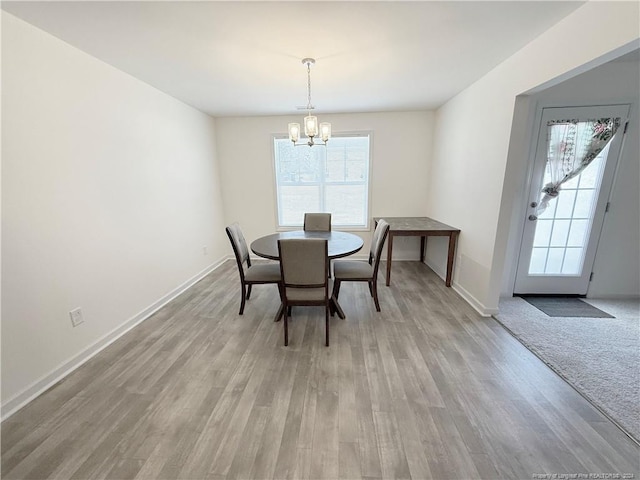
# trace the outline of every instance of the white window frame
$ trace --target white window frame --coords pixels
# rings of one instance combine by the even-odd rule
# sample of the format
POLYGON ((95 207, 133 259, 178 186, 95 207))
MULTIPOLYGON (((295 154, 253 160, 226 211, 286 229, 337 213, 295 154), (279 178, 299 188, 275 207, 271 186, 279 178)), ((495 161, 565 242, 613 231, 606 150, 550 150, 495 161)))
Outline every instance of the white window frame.
MULTIPOLYGON (((344 231, 370 231, 371 219, 371 199, 373 163, 373 135, 372 131, 354 131, 352 132, 342 132, 339 134, 332 134, 332 138, 341 137, 368 137, 369 141, 368 177, 366 184, 366 202, 365 225, 352 225, 336 226, 336 229, 344 231)), ((302 224, 294 226, 284 226, 280 224, 279 188, 276 161, 275 140, 288 139, 288 134, 273 134, 271 143, 272 147, 272 163, 274 187, 274 201, 276 225, 276 231, 283 231, 298 230, 302 228, 302 224)), ((295 147, 298 148, 327 148, 321 144, 317 144, 312 147, 304 146, 306 145, 295 147)), ((321 186, 321 190, 323 190, 324 182, 321 186)), ((331 138, 328 142, 330 144, 331 138)))

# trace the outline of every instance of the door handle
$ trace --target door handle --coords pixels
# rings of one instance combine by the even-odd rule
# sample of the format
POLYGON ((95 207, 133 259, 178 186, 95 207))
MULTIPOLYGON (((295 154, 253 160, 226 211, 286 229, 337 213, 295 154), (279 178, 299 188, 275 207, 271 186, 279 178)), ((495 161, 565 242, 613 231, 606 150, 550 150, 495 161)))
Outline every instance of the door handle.
POLYGON ((532 214, 533 215, 529 215, 528 219, 531 221, 533 221, 537 220, 538 217, 537 216, 532 214))

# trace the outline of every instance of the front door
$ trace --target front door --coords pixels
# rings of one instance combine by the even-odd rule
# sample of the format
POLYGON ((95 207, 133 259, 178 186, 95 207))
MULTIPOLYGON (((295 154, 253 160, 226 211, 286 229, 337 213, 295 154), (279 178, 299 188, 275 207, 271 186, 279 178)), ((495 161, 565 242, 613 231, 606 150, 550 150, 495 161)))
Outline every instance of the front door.
POLYGON ((609 196, 613 181, 630 105, 605 106, 554 108, 543 108, 542 113, 531 181, 514 291, 518 294, 557 294, 586 295, 609 196), (600 120, 608 120, 617 127, 612 138, 594 159, 581 172, 563 183, 558 190, 547 187, 558 180, 558 164, 568 165, 574 157, 580 158, 596 143, 593 139, 603 124, 600 120), (545 195, 542 188, 546 188, 551 195, 545 195))

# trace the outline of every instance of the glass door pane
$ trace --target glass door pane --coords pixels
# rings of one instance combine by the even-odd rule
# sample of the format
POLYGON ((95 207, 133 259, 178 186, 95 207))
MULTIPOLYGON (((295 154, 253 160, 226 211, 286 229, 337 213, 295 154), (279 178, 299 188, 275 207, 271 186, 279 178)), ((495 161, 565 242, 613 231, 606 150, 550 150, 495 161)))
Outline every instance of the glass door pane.
MULTIPOLYGON (((547 274, 573 276, 581 274, 596 204, 603 175, 605 162, 609 149, 609 144, 580 174, 563 185, 557 197, 551 200, 548 207, 538 218, 535 228, 533 248, 528 273, 532 275, 543 275, 547 274)), ((551 181, 548 164, 543 181, 544 185, 551 181)))

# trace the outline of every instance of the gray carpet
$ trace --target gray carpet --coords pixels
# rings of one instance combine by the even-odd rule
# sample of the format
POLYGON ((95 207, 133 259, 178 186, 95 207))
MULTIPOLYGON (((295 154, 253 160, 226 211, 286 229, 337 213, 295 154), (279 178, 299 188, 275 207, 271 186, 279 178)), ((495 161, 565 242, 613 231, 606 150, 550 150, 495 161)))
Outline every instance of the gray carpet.
POLYGON ((614 316, 603 311, 576 297, 554 297, 532 296, 522 296, 522 298, 546 314, 551 317, 579 317, 602 318, 614 318, 614 316))
POLYGON ((594 306, 616 317, 614 318, 549 317, 520 297, 500 299, 499 314, 493 316, 526 346, 634 438, 640 440, 640 300, 587 300, 594 306))

